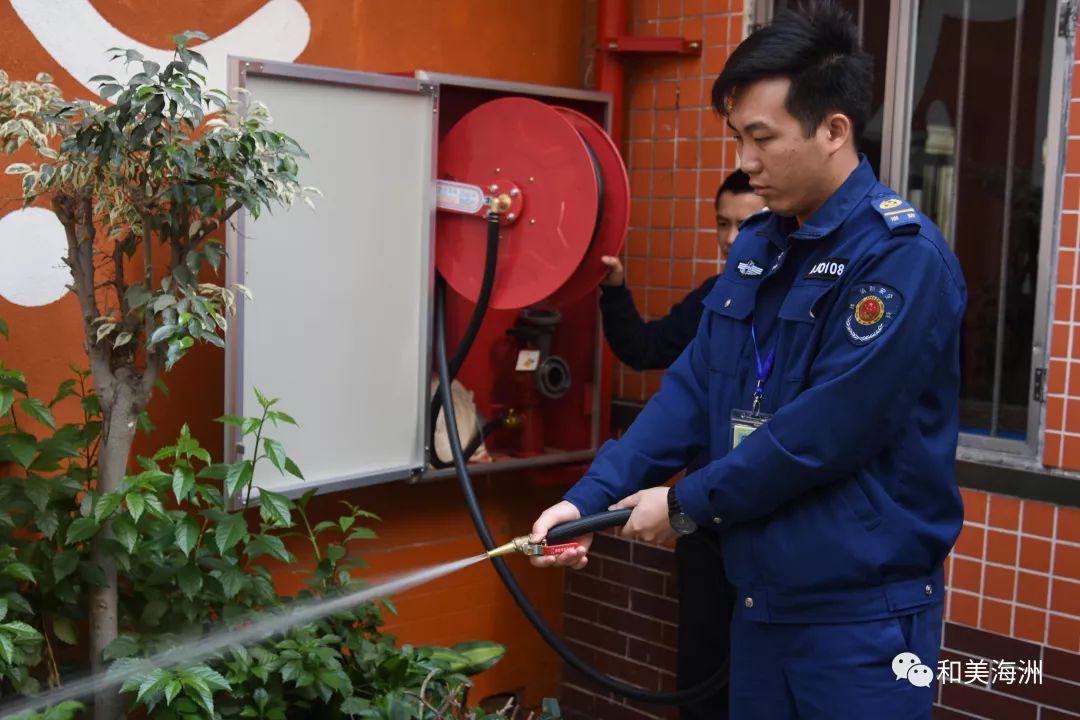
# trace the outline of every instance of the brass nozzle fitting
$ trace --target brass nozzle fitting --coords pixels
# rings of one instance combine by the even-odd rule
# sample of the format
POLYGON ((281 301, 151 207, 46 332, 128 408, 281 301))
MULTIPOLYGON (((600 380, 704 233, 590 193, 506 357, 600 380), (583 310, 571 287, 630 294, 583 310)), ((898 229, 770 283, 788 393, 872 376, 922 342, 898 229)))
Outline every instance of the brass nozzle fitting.
POLYGON ((491 198, 491 212, 497 214, 501 214, 509 210, 512 201, 510 195, 506 193, 502 193, 491 198))
POLYGON ((487 557, 492 558, 517 553, 521 553, 529 556, 540 555, 544 555, 544 545, 541 543, 530 543, 529 536, 526 535, 517 537, 505 544, 487 551, 487 557))

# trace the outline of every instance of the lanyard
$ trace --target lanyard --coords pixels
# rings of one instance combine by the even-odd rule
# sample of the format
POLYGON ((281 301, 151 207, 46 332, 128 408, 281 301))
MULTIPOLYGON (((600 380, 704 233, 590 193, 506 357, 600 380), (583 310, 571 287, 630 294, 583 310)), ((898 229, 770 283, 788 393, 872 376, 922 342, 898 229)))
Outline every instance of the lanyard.
POLYGON ((756 336, 756 330, 755 325, 752 321, 751 328, 751 334, 754 345, 755 355, 757 366, 758 378, 756 387, 754 391, 752 411, 755 416, 759 415, 761 402, 764 390, 764 385, 770 376, 773 368, 776 346, 775 342, 763 362, 756 336))

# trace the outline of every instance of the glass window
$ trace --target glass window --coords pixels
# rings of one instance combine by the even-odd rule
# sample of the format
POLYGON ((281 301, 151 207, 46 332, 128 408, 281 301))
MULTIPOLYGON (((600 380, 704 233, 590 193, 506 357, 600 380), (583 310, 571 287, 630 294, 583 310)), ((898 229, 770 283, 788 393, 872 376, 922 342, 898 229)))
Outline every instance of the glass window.
POLYGON ((954 0, 920 3, 915 44, 909 165, 908 199, 936 222, 961 260, 969 290, 969 302, 963 330, 961 430, 969 433, 1022 440, 1027 438, 1033 322, 1035 314, 1045 141, 1056 5, 1054 0, 954 0))

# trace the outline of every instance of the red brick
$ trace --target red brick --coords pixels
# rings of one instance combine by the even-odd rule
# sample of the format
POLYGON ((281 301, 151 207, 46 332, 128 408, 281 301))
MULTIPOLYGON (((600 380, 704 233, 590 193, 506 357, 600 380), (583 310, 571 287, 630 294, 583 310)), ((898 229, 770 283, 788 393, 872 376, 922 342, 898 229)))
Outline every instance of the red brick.
POLYGON ((1080 580, 1080 547, 1076 546, 1063 544, 1059 542, 1055 544, 1054 553, 1054 561, 1053 574, 1059 577, 1080 580))
POLYGON ((673 235, 673 240, 672 257, 679 258, 691 259, 694 257, 695 243, 695 234, 691 231, 675 231, 673 235))
POLYGON ((950 682, 944 683, 941 689, 941 700, 943 705, 989 720, 1037 720, 1038 709, 1035 704, 977 688, 976 686, 950 682))
POLYGON ((1006 532, 991 530, 988 535, 987 542, 987 554, 986 559, 991 562, 1012 566, 1017 563, 1018 535, 1006 532))
POLYGON ((693 288, 693 262, 690 260, 677 260, 672 262, 672 269, 671 286, 676 289, 683 290, 689 290, 693 288))
POLYGON ((1015 607, 1015 622, 1014 633, 1016 637, 1040 643, 1044 641, 1047 619, 1046 611, 1020 607, 1015 607))
MULTIPOLYGON (((1074 582, 1060 578, 1054 578, 1052 582, 1050 606, 1051 611, 1062 613, 1080 618, 1080 582, 1074 582)), ((633 608, 633 595, 631 601, 633 608)))
POLYGON ((616 536, 609 533, 599 533, 594 536, 593 544, 590 549, 590 555, 596 555, 622 561, 628 562, 631 557, 631 541, 616 536))
POLYGON ((1047 465, 1052 467, 1056 467, 1061 457, 1062 443, 1062 437, 1061 433, 1048 433, 1045 437, 1045 442, 1042 448, 1042 464, 1047 465))
POLYGON ((1037 535, 1045 537, 1052 537, 1055 507, 1047 503, 1025 499, 1023 503, 1023 510, 1022 529, 1024 533, 1037 535))
POLYGON ((600 610, 603 606, 590 599, 567 592, 563 597, 563 612, 565 616, 573 617, 586 622, 594 622, 598 616, 600 610))
POLYGON ((627 564, 615 562, 606 562, 603 571, 605 580, 622 586, 623 591, 632 586, 638 590, 655 594, 661 594, 663 590, 664 575, 661 573, 627 564))
POLYGON ((652 197, 671 197, 674 191, 673 182, 673 173, 669 170, 657 170, 652 173, 652 197))
POLYGON ((619 656, 607 653, 598 653, 596 659, 596 668, 601 671, 623 681, 651 689, 658 689, 659 681, 658 674, 655 669, 619 656))
POLYGON ((1008 603, 990 599, 984 597, 981 603, 981 615, 979 628, 1003 635, 1011 635, 1011 625, 1012 605, 1008 603))
POLYGON ((987 493, 962 487, 961 492, 965 513, 965 521, 983 524, 986 522, 986 514, 988 503, 988 497, 987 493))
POLYGON ((1061 540, 1074 543, 1080 543, 1080 509, 1071 507, 1060 506, 1058 509, 1057 528, 1056 537, 1061 540))
POLYGON ((630 608, 635 612, 670 623, 678 623, 678 602, 665 598, 632 590, 631 595, 630 608))
POLYGON ((624 635, 654 642, 662 642, 664 635, 664 623, 654 619, 624 610, 611 609, 599 616, 599 624, 618 631, 624 635))
POLYGON ((670 549, 646 543, 637 542, 633 544, 632 559, 633 564, 640 567, 645 567, 663 572, 674 572, 676 567, 674 554, 670 549))
POLYGON ((1050 541, 1031 537, 1022 537, 1020 551, 1020 566, 1026 570, 1032 570, 1042 572, 1049 572, 1050 566, 1051 545, 1050 541))
POLYGON ((982 563, 978 561, 956 556, 950 556, 952 564, 952 570, 951 587, 976 593, 980 593, 982 588, 982 563))
POLYGON ((627 653, 630 658, 642 663, 658 668, 675 669, 677 653, 670 648, 633 638, 629 638, 627 653))
POLYGON ((1080 652, 1080 620, 1051 613, 1049 617, 1049 644, 1055 647, 1075 653, 1080 652))
POLYGON ((987 564, 985 568, 984 589, 984 594, 990 597, 1011 601, 1014 595, 1016 576, 1016 571, 987 564))
POLYGON ((1068 435, 1064 437, 1064 450, 1063 455, 1062 468, 1069 469, 1080 470, 1080 438, 1068 435))
POLYGON ((1069 249, 1060 249, 1058 255, 1058 268, 1057 281, 1058 285, 1073 285, 1075 277, 1075 265, 1076 251, 1069 249))
POLYGON ((983 550, 985 530, 981 527, 965 522, 956 543, 954 550, 956 554, 962 555, 974 558, 983 558, 983 550))
POLYGON ((1017 598, 1018 603, 1041 609, 1047 608, 1048 598, 1049 578, 1044 575, 1020 571, 1018 579, 1017 598))
MULTIPOLYGON (((1064 398, 1056 396, 1050 396, 1046 398, 1046 429, 1052 431, 1061 431, 1065 429, 1065 402, 1064 398)), ((1053 462, 1047 464, 1056 464, 1059 456, 1061 435, 1057 435, 1056 441, 1053 447, 1049 447, 1049 441, 1044 451, 1044 456, 1048 458, 1052 458, 1053 462)))
MULTIPOLYGON (((629 589, 623 585, 588 576, 581 572, 570 574, 569 585, 570 592, 577 594, 583 597, 620 607, 627 607, 629 603, 629 589)), ((604 563, 605 572, 610 565, 618 563, 604 563)))
POLYGON ((655 94, 652 106, 657 110, 673 110, 677 108, 679 103, 679 83, 668 81, 663 81, 655 83, 655 94))
MULTIPOLYGON (((1069 301, 1071 297, 1071 288, 1065 288, 1059 287, 1055 291, 1054 313, 1053 320, 1057 322, 1072 322, 1074 307, 1069 301)), ((1067 347, 1052 351, 1052 356, 1059 357, 1067 357, 1067 347)))
POLYGON ((563 632, 566 638, 574 640, 594 648, 620 654, 626 653, 627 641, 624 636, 599 625, 579 620, 575 618, 567 617, 564 621, 563 632))
POLYGON ((1068 366, 1067 362, 1060 360, 1051 360, 1047 378, 1047 392, 1054 394, 1064 394, 1066 385, 1066 371, 1068 366))
POLYGON ((989 519, 988 524, 991 528, 1014 530, 1019 529, 1019 517, 1020 501, 1015 498, 996 494, 991 496, 989 506, 989 519))

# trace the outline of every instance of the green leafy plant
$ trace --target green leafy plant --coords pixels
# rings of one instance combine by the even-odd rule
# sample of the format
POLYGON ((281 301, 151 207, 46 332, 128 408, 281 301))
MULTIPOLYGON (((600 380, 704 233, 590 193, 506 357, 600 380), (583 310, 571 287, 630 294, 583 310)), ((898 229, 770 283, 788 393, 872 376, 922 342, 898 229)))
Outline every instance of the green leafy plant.
MULTIPOLYGON (((288 205, 306 193, 297 180, 300 146, 285 134, 270 128, 266 108, 255 102, 239 108, 220 91, 204 88, 203 57, 188 45, 207 36, 191 31, 175 36, 174 59, 163 67, 132 50, 113 49, 112 58, 136 69, 125 81, 109 75, 97 76, 101 102, 65 99, 46 74, 33 81, 13 81, 0 70, 0 145, 7 154, 31 150, 34 160, 9 164, 5 172, 21 176, 24 203, 48 202, 68 236, 65 261, 72 271, 72 288, 79 302, 86 348, 105 429, 97 457, 97 489, 103 493, 116 492, 124 478, 138 419, 145 410, 159 375, 179 360, 197 341, 223 346, 220 334, 235 306, 234 290, 201 279, 204 270, 217 270, 225 250, 212 236, 242 207, 256 216, 269 205, 288 205)), ((103 547, 114 535, 107 523, 91 550, 105 581, 92 587, 90 642, 95 667, 100 667, 103 649, 117 635, 116 571, 103 547)), ((117 716, 117 704, 103 695, 95 701, 99 720, 117 716)))
MULTIPOLYGON (((502 717, 467 708, 470 677, 497 662, 506 650, 492 643, 464 643, 452 648, 399 646, 381 632, 385 611, 396 612, 391 601, 367 602, 247 647, 235 646, 182 665, 157 668, 148 661, 155 653, 197 640, 209 630, 249 623, 264 613, 286 610, 292 602, 337 596, 366 586, 357 575, 366 565, 357 553, 362 544, 377 539, 374 515, 346 501, 336 519, 312 520, 313 491, 296 500, 254 486, 256 471, 266 465, 302 478, 301 470, 272 435, 274 426, 296 423, 274 400, 256 391, 261 411, 257 417, 223 416, 220 422, 236 426, 246 445, 261 449, 251 457, 227 464, 216 463, 184 425, 175 442, 138 461, 138 471, 127 474, 117 491, 101 492, 95 487, 93 467, 101 432, 100 405, 84 370, 62 384, 50 402, 36 400, 30 393, 23 374, 0 364, 0 528, 0 692, 7 697, 63 685, 67 677, 83 671, 89 660, 79 640, 85 632, 89 590, 104 581, 89 550, 106 525, 113 533, 102 545, 118 572, 120 633, 103 652, 112 672, 126 678, 120 688, 130 710, 154 720, 178 718, 388 718, 502 717), (295 567, 298 560, 289 548, 309 547, 313 562, 302 569, 305 586, 296 598, 282 597, 274 586, 272 567, 295 567), (249 498, 258 492, 258 512, 232 511, 229 498, 249 498), (24 428, 29 417, 48 430, 40 439, 24 428), (81 422, 58 426, 54 414, 81 417, 81 422)), ((72 718, 80 706, 65 704, 37 717, 72 718)))

